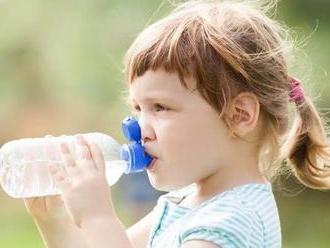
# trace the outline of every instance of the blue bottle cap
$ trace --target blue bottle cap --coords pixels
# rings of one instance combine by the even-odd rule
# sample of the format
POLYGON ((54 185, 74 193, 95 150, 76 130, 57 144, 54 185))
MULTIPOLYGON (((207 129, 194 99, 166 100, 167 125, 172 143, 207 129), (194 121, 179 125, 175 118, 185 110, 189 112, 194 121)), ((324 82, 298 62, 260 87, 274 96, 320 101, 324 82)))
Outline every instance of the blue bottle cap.
POLYGON ((139 143, 134 142, 136 143, 126 144, 122 145, 122 147, 120 151, 120 158, 123 160, 128 161, 128 168, 126 172, 125 171, 126 174, 140 172, 142 171, 151 163, 152 159, 147 153, 145 153, 143 146, 139 143))
POLYGON ((124 136, 130 141, 134 141, 139 142, 141 139, 141 130, 137 120, 133 117, 127 117, 122 121, 122 125, 121 125, 124 136))
POLYGON ((128 168, 126 174, 130 173, 134 173, 143 171, 151 162, 153 158, 148 155, 145 151, 141 141, 141 130, 137 120, 133 117, 126 117, 122 122, 122 131, 124 135, 128 140, 133 143, 123 145, 120 151, 120 158, 123 160, 128 161, 128 168))

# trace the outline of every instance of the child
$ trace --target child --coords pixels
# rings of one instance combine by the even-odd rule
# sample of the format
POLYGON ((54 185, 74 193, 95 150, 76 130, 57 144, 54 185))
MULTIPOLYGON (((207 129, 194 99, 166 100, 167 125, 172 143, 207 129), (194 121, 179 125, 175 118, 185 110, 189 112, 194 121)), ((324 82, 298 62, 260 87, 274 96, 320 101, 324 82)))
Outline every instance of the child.
POLYGON ((157 189, 170 192, 159 198, 157 204, 149 214, 126 231, 118 219, 112 205, 111 194, 104 175, 105 166, 102 154, 96 144, 88 144, 81 135, 76 137, 79 150, 78 160, 74 160, 66 144, 62 144, 62 153, 66 166, 62 169, 52 166, 51 171, 56 183, 63 191, 63 205, 59 198, 40 198, 26 201, 28 209, 34 217, 47 247, 177 247, 188 248, 201 247, 205 248, 218 247, 281 247, 281 233, 278 212, 272 191, 271 182, 285 158, 286 164, 303 184, 318 189, 329 189, 328 170, 324 162, 329 160, 329 147, 324 125, 311 100, 304 92, 301 83, 289 75, 287 69, 285 30, 276 22, 267 17, 262 7, 249 1, 189 1, 176 8, 170 15, 150 26, 139 35, 127 53, 126 64, 129 94, 134 109, 138 117, 146 150, 154 159, 147 170, 151 184, 157 189), (296 113, 293 125, 289 127, 289 102, 295 103, 296 113))

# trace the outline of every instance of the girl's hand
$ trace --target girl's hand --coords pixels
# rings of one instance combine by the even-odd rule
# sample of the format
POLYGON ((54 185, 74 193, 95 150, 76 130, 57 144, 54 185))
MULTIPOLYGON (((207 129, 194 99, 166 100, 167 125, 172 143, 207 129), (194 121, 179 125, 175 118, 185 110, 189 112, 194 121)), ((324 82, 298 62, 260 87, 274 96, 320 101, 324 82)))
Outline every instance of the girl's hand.
POLYGON ((88 144, 82 135, 78 135, 76 138, 76 158, 74 158, 67 144, 61 142, 61 150, 62 156, 65 166, 60 168, 56 165, 50 165, 50 172, 54 179, 56 186, 62 190, 62 198, 69 215, 77 226, 80 227, 83 222, 88 219, 91 218, 114 217, 115 215, 112 204, 111 195, 111 191, 105 176, 105 162, 100 148, 95 144, 88 144))
MULTIPOLYGON (((54 221, 66 219, 70 220, 66 210, 64 206, 64 203, 60 195, 52 195, 50 196, 34 197, 28 198, 24 198, 24 203, 28 213, 34 220, 39 221, 54 221)), ((47 147, 50 155, 52 154, 55 147, 52 147, 53 143, 49 143, 47 147)), ((53 135, 46 135, 45 138, 53 138, 53 135)))
POLYGON ((39 221, 50 221, 58 219, 66 219, 68 218, 64 204, 62 199, 60 195, 52 195, 54 196, 35 197, 29 198, 25 198, 24 201, 25 206, 27 210, 27 211, 34 220, 39 221))

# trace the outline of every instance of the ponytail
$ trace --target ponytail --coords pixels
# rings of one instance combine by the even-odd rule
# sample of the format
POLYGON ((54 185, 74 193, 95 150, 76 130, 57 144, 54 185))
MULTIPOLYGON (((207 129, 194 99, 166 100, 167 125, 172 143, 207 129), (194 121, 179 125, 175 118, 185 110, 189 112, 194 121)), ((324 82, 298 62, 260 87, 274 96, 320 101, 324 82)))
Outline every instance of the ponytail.
POLYGON ((282 147, 288 162, 290 168, 301 183, 311 188, 324 190, 326 189, 330 189, 330 168, 329 164, 330 158, 330 145, 327 134, 327 126, 316 109, 311 99, 305 95, 297 101, 291 96, 296 104, 297 113, 293 122, 293 126, 288 134, 285 145, 282 147))

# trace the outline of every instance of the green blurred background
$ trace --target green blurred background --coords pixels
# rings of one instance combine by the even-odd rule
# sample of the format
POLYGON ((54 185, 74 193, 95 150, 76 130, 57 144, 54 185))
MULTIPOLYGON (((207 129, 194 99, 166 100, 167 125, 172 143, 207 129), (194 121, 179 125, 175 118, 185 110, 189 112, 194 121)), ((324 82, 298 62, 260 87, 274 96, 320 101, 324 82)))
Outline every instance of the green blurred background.
MULTIPOLYGON (((95 0, 91 1, 83 0, 0 0, 0 7, 0 133, 0 144, 16 138, 41 136, 48 134, 56 135, 81 133, 95 131, 109 133, 121 142, 125 142, 119 130, 120 121, 130 112, 122 99, 125 93, 122 59, 125 52, 138 33, 149 23, 165 15, 170 10, 170 4, 160 0, 95 0)), ((294 64, 289 65, 293 74, 301 78, 310 95, 318 95, 318 108, 326 108, 330 106, 330 89, 328 72, 330 68, 330 49, 328 45, 330 36, 330 0, 282 0, 278 5, 277 18, 293 28, 297 38, 302 41, 301 48, 294 56, 294 64)), ((290 187, 289 191, 275 187, 282 225, 283 239, 283 247, 330 247, 330 194, 302 188, 290 180, 284 179, 290 187)), ((26 212, 22 201, 10 198, 0 190, 0 247, 27 247, 31 248, 44 247, 35 226, 26 212)), ((162 192, 155 192, 150 187, 145 176, 134 181, 134 176, 126 176, 113 188, 117 210, 124 224, 128 226, 148 212, 156 202, 156 197, 162 192), (144 185, 142 191, 149 195, 135 200, 131 189, 138 185, 144 185)))

